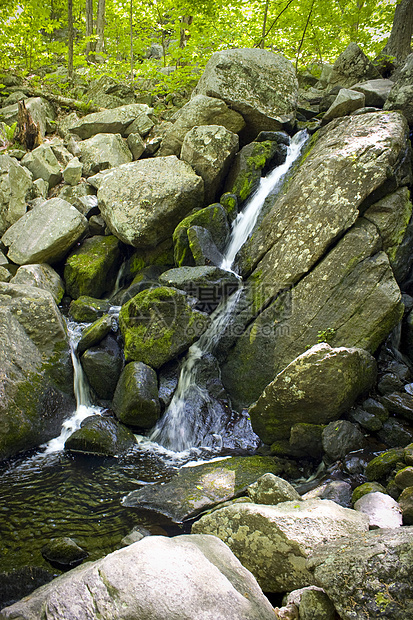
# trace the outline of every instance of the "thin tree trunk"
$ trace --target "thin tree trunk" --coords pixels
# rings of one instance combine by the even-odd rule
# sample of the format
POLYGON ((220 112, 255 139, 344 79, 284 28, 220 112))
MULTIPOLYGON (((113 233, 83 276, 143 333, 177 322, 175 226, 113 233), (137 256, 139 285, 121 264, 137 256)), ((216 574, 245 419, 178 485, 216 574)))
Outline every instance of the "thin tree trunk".
POLYGON ((187 33, 187 29, 186 26, 188 26, 192 24, 193 20, 193 16, 190 16, 186 15, 181 18, 180 39, 179 47, 182 49, 185 47, 187 42, 190 37, 191 36, 187 33))
POLYGON ((305 37, 305 36, 311 17, 315 1, 316 0, 313 0, 306 22, 304 30, 300 41, 299 46, 297 53, 295 66, 296 72, 298 67, 298 62, 301 51, 305 37))
POLYGON ((105 0, 98 0, 97 16, 96 25, 96 32, 97 36, 96 49, 97 59, 100 63, 104 59, 98 54, 102 54, 104 50, 104 39, 105 17, 105 0))
POLYGON ((384 48, 378 58, 379 61, 384 60, 388 57, 388 63, 392 64, 395 66, 402 64, 406 57, 411 53, 412 49, 411 44, 413 32, 413 0, 402 0, 396 5, 392 28, 390 36, 384 48))
MULTIPOLYGON (((93 0, 86 0, 86 38, 93 36, 93 0)), ((86 56, 87 60, 94 62, 95 58, 93 53, 94 49, 94 45, 92 41, 88 41, 86 45, 86 56)))
POLYGON ((68 77, 71 82, 73 79, 73 38, 74 40, 73 33, 73 0, 68 0, 68 77))
POLYGON ((265 39, 269 33, 275 25, 281 16, 288 8, 294 1, 295 0, 288 0, 286 6, 281 10, 273 21, 270 26, 264 34, 260 39, 254 46, 256 48, 261 47, 263 37, 265 39))
POLYGON ((130 61, 131 73, 130 77, 131 81, 132 82, 134 78, 134 63, 133 42, 133 0, 130 0, 130 61))
POLYGON ((264 49, 265 44, 266 28, 268 13, 269 4, 269 0, 266 0, 266 2, 264 12, 261 41, 259 47, 263 49, 264 49))

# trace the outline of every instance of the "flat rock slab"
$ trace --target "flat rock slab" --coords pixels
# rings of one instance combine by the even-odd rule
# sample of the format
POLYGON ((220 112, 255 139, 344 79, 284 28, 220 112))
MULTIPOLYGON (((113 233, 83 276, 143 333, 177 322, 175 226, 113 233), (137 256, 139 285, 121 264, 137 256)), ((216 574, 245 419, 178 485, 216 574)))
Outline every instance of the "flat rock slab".
POLYGON ((194 516, 207 509, 241 494, 246 488, 267 472, 275 474, 280 473, 280 466, 270 457, 236 457, 192 467, 183 467, 175 478, 163 485, 149 486, 129 493, 122 502, 124 506, 149 509, 166 516, 175 522, 179 523, 194 516))
POLYGON ((128 104, 130 105, 121 106, 117 108, 90 114, 86 116, 74 123, 69 127, 69 131, 77 135, 83 140, 100 133, 118 133, 123 134, 135 119, 139 118, 143 118, 150 123, 149 127, 154 124, 145 116, 154 110, 150 108, 145 104, 128 104))

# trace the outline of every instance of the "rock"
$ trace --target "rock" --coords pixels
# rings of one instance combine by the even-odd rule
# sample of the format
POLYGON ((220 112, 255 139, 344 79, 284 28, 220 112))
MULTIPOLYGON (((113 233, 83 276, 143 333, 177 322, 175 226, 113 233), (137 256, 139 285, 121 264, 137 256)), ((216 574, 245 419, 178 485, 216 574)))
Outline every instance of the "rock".
POLYGON ((413 420, 413 396, 409 394, 405 393, 399 393, 395 392, 382 397, 382 401, 383 405, 387 408, 389 412, 402 417, 408 420, 413 420))
POLYGON ((402 526, 402 515, 400 506, 390 495, 377 491, 364 495, 354 503, 354 510, 362 512, 368 515, 370 522, 370 529, 381 528, 394 528, 402 526))
POLYGON ((34 448, 59 434, 62 422, 74 409, 72 372, 66 327, 54 300, 50 292, 34 287, 0 283, 0 391, 2 395, 0 402, 0 459, 7 458, 23 450, 34 448))
POLYGON ((154 111, 145 104, 137 104, 133 103, 100 112, 89 114, 74 123, 68 128, 70 132, 76 134, 83 140, 85 140, 97 134, 124 134, 129 126, 138 119, 141 119, 140 123, 143 128, 150 124, 148 131, 153 125, 152 121, 146 116, 154 111))
POLYGON ((377 432, 377 437, 386 445, 390 447, 401 447, 408 445, 413 439, 413 434, 410 429, 394 418, 389 418, 383 425, 380 431, 377 432))
POLYGON ((331 88, 338 85, 341 87, 348 88, 361 81, 380 79, 380 75, 377 69, 355 42, 351 42, 345 50, 339 56, 335 62, 331 73, 328 79, 329 87, 331 88))
POLYGON ((0 573, 0 579, 2 598, 0 603, 1 607, 11 605, 25 596, 30 594, 35 589, 51 581, 55 575, 55 571, 49 570, 28 564, 21 568, 14 569, 0 573))
POLYGON ((319 585, 321 585, 333 603, 337 612, 343 620, 368 620, 375 618, 390 620, 408 619, 413 612, 413 600, 411 595, 412 565, 409 558, 412 552, 413 540, 413 528, 404 527, 394 529, 376 530, 366 533, 355 533, 347 538, 327 543, 316 549, 307 562, 308 569, 314 572, 314 577, 319 585))
POLYGON ((202 227, 195 226, 191 226, 187 231, 189 247, 196 266, 207 266, 209 265, 219 267, 223 261, 223 256, 216 247, 210 232, 202 227))
POLYGON ((252 140, 262 130, 278 130, 282 128, 283 124, 294 119, 297 101, 298 84, 292 64, 282 56, 265 50, 257 49, 230 49, 214 53, 206 65, 205 70, 192 95, 203 94, 221 99, 234 110, 240 113, 247 123, 247 133, 252 140))
POLYGON ((43 201, 47 199, 48 192, 49 190, 49 186, 47 182, 40 178, 34 181, 31 188, 30 193, 30 197, 32 201, 39 198, 43 199, 43 201))
POLYGON ((94 322, 88 327, 83 330, 82 334, 77 346, 78 353, 81 354, 89 348, 99 344, 112 330, 112 316, 105 314, 94 322))
POLYGON ((363 448, 365 442, 363 434, 357 425, 345 420, 338 420, 327 425, 323 431, 322 436, 323 449, 330 458, 334 460, 339 460, 349 453, 363 448))
POLYGON ((125 453, 133 447, 136 443, 134 435, 127 429, 111 418, 98 415, 93 415, 82 421, 80 429, 76 430, 65 442, 65 450, 72 452, 80 452, 90 454, 106 456, 116 456, 125 453))
POLYGON ((93 322, 98 318, 109 311, 110 303, 107 299, 102 300, 93 298, 88 296, 82 296, 71 302, 69 308, 69 313, 73 320, 80 322, 93 322))
POLYGON ((135 526, 130 533, 123 538, 120 543, 121 547, 125 547, 130 545, 143 539, 144 537, 152 535, 150 531, 145 528, 141 526, 135 526))
POLYGON ((59 183, 62 177, 61 167, 51 148, 47 144, 43 144, 24 156, 21 163, 32 173, 33 179, 41 178, 48 183, 50 188, 52 188, 59 183))
POLYGON ((82 165, 77 157, 75 157, 70 160, 66 166, 63 171, 63 178, 66 184, 72 186, 76 186, 80 182, 82 174, 82 165))
POLYGON ((43 264, 30 264, 19 267, 15 275, 11 280, 11 284, 16 284, 28 286, 34 286, 48 291, 52 294, 54 299, 57 304, 61 301, 65 291, 64 283, 56 271, 49 265, 45 263, 43 264))
POLYGON ((290 438, 289 442, 292 449, 302 455, 317 459, 321 459, 323 455, 322 438, 323 425, 303 423, 298 423, 291 426, 290 438))
POLYGON ((79 147, 81 152, 81 158, 83 166, 83 175, 87 177, 109 168, 115 168, 132 161, 132 155, 129 149, 120 134, 99 134, 79 143, 79 147))
POLYGON ((314 585, 314 579, 305 566, 305 560, 320 543, 346 536, 366 532, 368 528, 368 518, 352 510, 343 508, 328 500, 316 500, 284 502, 275 506, 269 506, 254 504, 238 504, 219 509, 210 514, 205 515, 193 525, 192 533, 209 533, 217 536, 226 543, 247 569, 251 571, 264 591, 269 592, 283 592, 309 585, 314 585))
POLYGON ((285 601, 283 600, 284 605, 294 604, 299 610, 299 616, 300 620, 335 620, 336 616, 334 606, 326 594, 322 589, 315 586, 310 586, 292 592, 288 594, 285 601))
POLYGON ((0 236, 22 216, 26 213, 27 208, 26 197, 32 186, 32 175, 27 169, 19 164, 17 160, 3 153, 0 157, 0 236))
POLYGON ((313 347, 289 364, 265 389, 257 401, 249 410, 253 429, 265 443, 269 444, 279 439, 289 439, 291 427, 297 423, 314 423, 325 424, 338 417, 353 405, 359 395, 373 385, 376 374, 376 366, 374 358, 362 349, 341 348, 333 349, 326 342, 313 347))
POLYGON ((397 391, 403 391, 403 383, 397 375, 393 373, 385 373, 381 378, 377 385, 379 393, 383 395, 391 394, 397 391))
POLYGON ((65 168, 68 164, 74 157, 72 153, 64 146, 63 142, 60 138, 56 137, 49 141, 48 143, 62 168, 65 168))
POLYGON ((203 180, 192 171, 190 166, 174 157, 138 161, 118 167, 105 175, 98 191, 98 199, 101 212, 108 226, 115 235, 125 243, 141 248, 153 247, 171 236, 176 226, 192 209, 202 206, 203 198, 203 180))
POLYGON ((222 101, 213 97, 208 97, 201 94, 195 96, 177 112, 173 118, 175 122, 165 133, 161 146, 158 152, 158 156, 180 155, 182 144, 186 134, 194 127, 214 124, 222 126, 232 133, 237 134, 245 127, 245 123, 241 115, 229 107, 222 101))
POLYGON ((121 347, 114 338, 108 335, 96 346, 88 348, 81 358, 81 364, 90 385, 96 393, 97 397, 106 400, 111 400, 114 395, 115 389, 123 367, 123 360, 121 347))
POLYGON ((89 219, 91 215, 100 213, 97 206, 97 198, 92 187, 83 178, 77 186, 72 186, 64 185, 58 195, 58 197, 68 202, 77 208, 80 213, 89 219))
POLYGON ((339 480, 332 480, 332 481, 319 485, 314 489, 305 493, 302 497, 303 500, 316 499, 314 498, 327 499, 333 501, 337 504, 346 508, 351 507, 351 485, 345 481, 339 480))
POLYGON ((147 429, 152 428, 158 420, 160 413, 160 404, 158 396, 158 383, 157 376, 154 370, 148 366, 140 362, 131 362, 126 365, 121 374, 118 381, 115 392, 112 405, 116 416, 122 423, 132 426, 147 429))
POLYGON ((270 473, 267 473, 262 476, 254 483, 248 486, 247 490, 248 496, 253 503, 260 504, 275 505, 282 502, 289 501, 300 501, 301 497, 294 488, 294 487, 285 480, 270 473))
POLYGON ((72 538, 65 537, 51 539, 42 549, 42 556, 53 566, 62 570, 68 570, 80 564, 89 554, 77 544, 72 538))
POLYGON ((274 611, 253 577, 240 563, 226 546, 213 536, 184 536, 173 537, 151 536, 113 553, 95 562, 87 564, 59 577, 44 588, 35 592, 29 597, 2 611, 5 620, 17 615, 23 620, 37 620, 45 607, 56 609, 49 613, 50 620, 79 617, 80 613, 93 619, 98 609, 102 620, 109 620, 115 617, 119 620, 128 620, 132 608, 134 620, 143 620, 150 617, 154 620, 163 620, 174 617, 180 620, 194 620, 194 609, 198 620, 240 620, 274 620, 274 611), (158 569, 162 562, 162 571, 158 569))
POLYGON ((322 118, 323 123, 327 123, 333 119, 348 115, 356 110, 365 106, 365 97, 363 93, 343 88, 339 92, 336 98, 322 118))
POLYGON ((209 323, 209 318, 204 314, 193 309, 186 295, 181 291, 168 287, 161 287, 151 290, 143 291, 122 306, 119 317, 119 324, 125 345, 124 351, 126 361, 140 361, 156 369, 186 350, 205 330, 209 323))
POLYGON ((131 492, 123 499, 122 504, 127 507, 142 507, 164 515, 178 524, 212 507, 242 494, 247 487, 266 473, 280 473, 280 465, 269 457, 249 456, 251 457, 235 457, 210 463, 184 467, 167 483, 144 487, 131 492))
POLYGON ((18 265, 38 263, 45 263, 54 264, 63 258, 70 249, 81 237, 87 229, 87 220, 71 205, 65 201, 58 198, 53 198, 43 203, 40 207, 28 212, 23 216, 12 226, 6 232, 1 239, 5 246, 9 246, 8 258, 18 265))
POLYGON ((403 448, 394 448, 384 452, 375 457, 368 463, 365 474, 369 481, 378 481, 386 478, 398 465, 403 459, 403 448))
MULTIPOLYGON (((48 101, 40 97, 28 98, 25 97, 25 104, 33 119, 38 124, 41 135, 43 138, 49 128, 50 121, 55 119, 56 116, 53 108, 48 101)), ((17 102, 0 109, 0 120, 4 120, 10 127, 13 123, 18 121, 18 105, 17 102)))
POLYGON ((394 480, 397 486, 402 490, 410 486, 413 486, 413 466, 408 466, 398 471, 396 475, 394 480))
POLYGON ((413 525, 413 485, 404 489, 399 497, 399 504, 402 512, 403 518, 403 522, 407 525, 413 525))
MULTIPOLYGON (((135 95, 134 90, 129 84, 118 82, 111 77, 104 74, 99 78, 91 82, 90 86, 86 93, 86 100, 92 100, 95 105, 107 108, 111 111, 116 108, 123 107, 127 104, 134 104, 135 100, 135 95)), ((109 119, 111 118, 108 114, 109 119)))
POLYGON ((0 266, 0 281, 3 282, 8 282, 11 280, 12 276, 12 275, 8 269, 2 266, 0 266))
POLYGON ((71 252, 66 261, 64 271, 67 292, 74 300, 80 296, 101 297, 105 292, 110 293, 114 286, 121 261, 121 245, 117 237, 110 235, 108 236, 95 236, 87 239, 79 246, 71 252))
POLYGON ((216 197, 221 191, 224 180, 226 177, 234 157, 239 147, 239 141, 238 136, 221 126, 217 125, 208 125, 192 128, 185 136, 182 145, 180 158, 184 161, 191 165, 194 170, 204 181, 205 192, 204 195, 205 202, 212 203, 216 197))
POLYGON ((374 79, 363 82, 359 82, 351 86, 351 90, 362 93, 365 97, 365 105, 382 108, 394 84, 393 80, 385 79, 374 79))
POLYGON ((407 445, 404 450, 404 459, 407 465, 413 465, 413 443, 412 443, 408 445, 407 445))
POLYGON ((384 105, 384 110, 401 110, 410 125, 413 125, 413 106, 412 102, 413 82, 413 54, 411 54, 406 58, 406 62, 399 74, 398 78, 391 91, 384 105))
POLYGON ((145 151, 145 145, 139 133, 130 133, 127 139, 127 144, 129 149, 132 154, 134 161, 138 160, 145 151))
POLYGON ((383 422, 376 416, 364 410, 360 407, 357 408, 349 412, 349 417, 350 421, 360 426, 366 430, 370 432, 376 432, 380 430, 383 426, 383 422))
POLYGON ((176 228, 173 234, 175 263, 179 267, 186 265, 195 265, 195 261, 190 248, 188 237, 188 230, 195 226, 204 228, 210 232, 213 241, 219 251, 222 252, 229 236, 229 226, 225 210, 219 203, 215 203, 197 211, 183 219, 176 228))
POLYGON ((360 485, 354 489, 351 500, 353 504, 366 494, 377 492, 385 493, 385 488, 380 484, 376 482, 367 482, 360 485))

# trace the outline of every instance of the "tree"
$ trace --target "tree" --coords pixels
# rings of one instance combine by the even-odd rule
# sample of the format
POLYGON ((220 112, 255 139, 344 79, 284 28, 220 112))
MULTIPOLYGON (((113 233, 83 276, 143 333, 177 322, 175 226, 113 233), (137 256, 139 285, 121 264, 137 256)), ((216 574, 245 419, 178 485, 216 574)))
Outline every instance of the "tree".
POLYGON ((73 0, 68 0, 68 74, 69 80, 73 80, 73 38, 74 40, 73 33, 73 0))
POLYGON ((393 23, 390 36, 386 44, 378 58, 379 63, 389 70, 402 64, 406 57, 411 53, 412 49, 411 44, 413 32, 413 0, 401 0, 395 9, 393 23))

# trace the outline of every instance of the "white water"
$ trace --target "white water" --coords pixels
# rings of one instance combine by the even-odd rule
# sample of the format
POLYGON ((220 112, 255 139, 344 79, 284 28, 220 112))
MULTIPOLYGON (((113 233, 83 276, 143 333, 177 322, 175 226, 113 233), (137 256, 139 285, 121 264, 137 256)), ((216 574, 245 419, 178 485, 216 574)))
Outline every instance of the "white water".
POLYGON ((74 431, 80 428, 82 421, 86 418, 93 415, 100 414, 102 410, 96 406, 92 406, 91 401, 89 387, 76 351, 77 345, 81 337, 82 331, 89 324, 70 322, 67 323, 71 355, 74 372, 74 391, 76 402, 76 409, 73 415, 63 423, 60 435, 47 443, 44 455, 63 450, 65 442, 74 431))
MULTIPOLYGON (((168 409, 156 427, 152 430, 149 439, 177 452, 185 451, 192 447, 197 440, 197 432, 205 422, 197 411, 191 411, 191 419, 188 419, 187 403, 194 398, 209 410, 208 405, 212 404, 208 392, 196 384, 196 372, 197 364, 204 354, 212 351, 230 321, 237 307, 242 291, 242 283, 239 289, 229 298, 222 301, 211 317, 212 321, 209 327, 197 342, 190 348, 185 362, 182 368, 177 388, 168 409)), ((298 157, 307 139, 307 131, 302 131, 294 136, 288 149, 286 161, 261 180, 259 187, 249 200, 234 222, 229 243, 223 257, 221 268, 233 272, 233 264, 238 252, 252 233, 267 196, 281 186, 284 177, 298 157)), ((222 429, 220 417, 210 423, 209 433, 211 440, 208 445, 217 449, 221 447, 222 441, 220 433, 222 429)))

